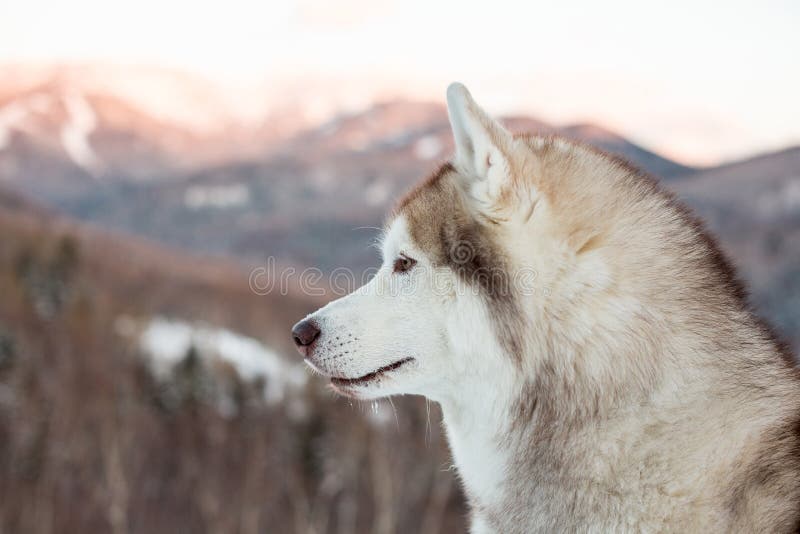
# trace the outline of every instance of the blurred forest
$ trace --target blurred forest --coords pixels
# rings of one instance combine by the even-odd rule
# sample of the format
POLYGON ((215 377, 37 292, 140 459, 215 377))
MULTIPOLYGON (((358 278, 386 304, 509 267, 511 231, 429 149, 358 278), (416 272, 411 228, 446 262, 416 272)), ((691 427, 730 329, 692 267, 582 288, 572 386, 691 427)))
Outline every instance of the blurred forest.
POLYGON ((312 385, 292 393, 303 409, 288 410, 288 400, 270 407, 264 400, 269 381, 244 379, 232 368, 209 368, 191 347, 167 377, 156 379, 135 347, 117 332, 114 319, 125 314, 170 314, 227 324, 263 337, 265 328, 283 332, 316 303, 299 298, 283 297, 279 305, 249 291, 246 270, 230 265, 200 266, 192 259, 142 243, 133 245, 75 224, 54 223, 53 216, 22 208, 18 199, 4 199, 0 216, 0 377, 0 532, 436 532, 461 530, 464 510, 448 467, 437 418, 420 399, 396 399, 395 407, 352 404, 312 385), (235 408, 222 412, 217 405, 221 394, 232 398, 235 408))

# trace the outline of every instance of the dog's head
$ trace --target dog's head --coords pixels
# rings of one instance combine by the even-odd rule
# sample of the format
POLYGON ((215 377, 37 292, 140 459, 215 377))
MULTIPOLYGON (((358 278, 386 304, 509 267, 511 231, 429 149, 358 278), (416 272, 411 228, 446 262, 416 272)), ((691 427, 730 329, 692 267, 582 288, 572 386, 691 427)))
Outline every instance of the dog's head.
MULTIPOLYGON (((388 220, 382 245, 383 263, 372 280, 354 293, 330 303, 294 326, 293 336, 308 365, 330 378, 335 390, 362 399, 405 393, 422 394, 437 400, 460 393, 466 382, 512 375, 515 367, 527 365, 523 358, 535 337, 549 335, 529 326, 540 321, 554 284, 561 283, 577 251, 591 250, 596 226, 581 224, 600 215, 585 208, 567 218, 558 215, 571 197, 591 195, 596 186, 563 183, 562 176, 548 171, 553 159, 576 168, 586 164, 564 141, 514 136, 479 108, 463 85, 452 84, 447 94, 449 116, 455 139, 455 157, 404 198, 388 220)), ((591 275, 602 278, 603 272, 594 270, 591 275)))

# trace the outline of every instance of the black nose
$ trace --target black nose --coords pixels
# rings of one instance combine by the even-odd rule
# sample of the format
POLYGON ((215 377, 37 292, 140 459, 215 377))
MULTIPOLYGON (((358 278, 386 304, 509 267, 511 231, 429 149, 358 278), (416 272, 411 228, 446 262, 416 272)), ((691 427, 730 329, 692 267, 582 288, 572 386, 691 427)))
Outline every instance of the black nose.
POLYGON ((299 322, 293 327, 292 332, 293 339, 298 349, 301 353, 305 355, 309 346, 320 336, 320 329, 314 320, 306 319, 299 322))

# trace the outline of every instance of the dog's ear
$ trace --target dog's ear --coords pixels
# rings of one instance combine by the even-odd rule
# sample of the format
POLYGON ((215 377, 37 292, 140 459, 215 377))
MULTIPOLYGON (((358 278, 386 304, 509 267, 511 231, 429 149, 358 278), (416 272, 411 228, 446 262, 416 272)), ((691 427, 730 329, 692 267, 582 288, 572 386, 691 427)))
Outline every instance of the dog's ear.
POLYGON ((448 113, 455 140, 455 156, 453 162, 458 170, 471 181, 469 185, 472 192, 479 200, 490 201, 497 198, 501 189, 510 178, 510 167, 507 155, 513 141, 512 135, 498 122, 492 118, 476 104, 466 87, 459 83, 451 83, 447 90, 448 113))

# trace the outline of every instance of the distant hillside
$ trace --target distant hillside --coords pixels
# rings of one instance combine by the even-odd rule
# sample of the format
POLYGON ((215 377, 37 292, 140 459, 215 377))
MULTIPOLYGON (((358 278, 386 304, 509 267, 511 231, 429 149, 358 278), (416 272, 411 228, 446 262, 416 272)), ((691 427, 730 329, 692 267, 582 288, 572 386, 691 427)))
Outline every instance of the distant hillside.
POLYGON ((621 155, 646 171, 659 178, 670 179, 687 176, 697 171, 698 169, 675 162, 635 144, 619 135, 594 124, 579 124, 566 127, 560 130, 561 135, 588 143, 608 152, 621 155))
POLYGON ((752 193, 765 190, 778 184, 792 183, 794 179, 800 177, 800 147, 791 147, 779 151, 758 155, 747 159, 730 162, 711 168, 700 171, 692 175, 690 180, 680 181, 677 186, 682 191, 723 203, 735 199, 743 193, 752 193))
MULTIPOLYGON (((363 112, 343 115, 316 128, 308 129, 272 145, 262 158, 227 162, 158 179, 97 184, 80 194, 62 198, 56 205, 77 217, 146 236, 178 246, 207 253, 231 256, 249 261, 261 261, 268 256, 330 270, 338 266, 362 269, 375 262, 374 250, 366 247, 390 206, 407 189, 430 172, 452 152, 452 139, 445 108, 439 104, 401 101, 383 102, 363 112)), ((530 117, 511 117, 505 120, 510 129, 547 134, 560 132, 596 143, 600 148, 617 151, 654 171, 673 177, 684 175, 690 169, 666 160, 599 127, 573 127, 562 130, 530 117)))
POLYGON ((184 254, 138 237, 110 232, 65 218, 16 194, 0 190, 0 227, 3 237, 0 241, 0 267, 6 275, 13 275, 14 266, 40 255, 48 255, 62 246, 68 247, 75 256, 75 270, 71 275, 91 290, 92 299, 112 305, 116 313, 137 316, 164 315, 236 329, 261 340, 294 359, 294 349, 287 332, 296 320, 317 307, 321 301, 304 295, 294 287, 290 287, 291 293, 285 296, 279 294, 257 295, 249 288, 249 270, 239 263, 184 254))
MULTIPOLYGON (((452 135, 448 121, 446 108, 441 104, 397 100, 380 103, 363 112, 340 116, 319 127, 301 133, 279 147, 279 152, 285 155, 302 154, 312 159, 338 152, 364 152, 411 149, 408 154, 422 160, 448 157, 452 150, 452 135)), ((650 151, 601 126, 587 123, 563 126, 555 126, 530 116, 508 116, 500 119, 513 132, 527 132, 539 134, 556 134, 588 143, 606 151, 620 155, 660 178, 672 178, 694 173, 697 169, 674 162, 650 151)))
POLYGON ((706 220, 752 289, 754 303, 780 328, 784 335, 800 349, 800 147, 796 147, 705 170, 682 180, 671 182, 670 186, 706 220))

